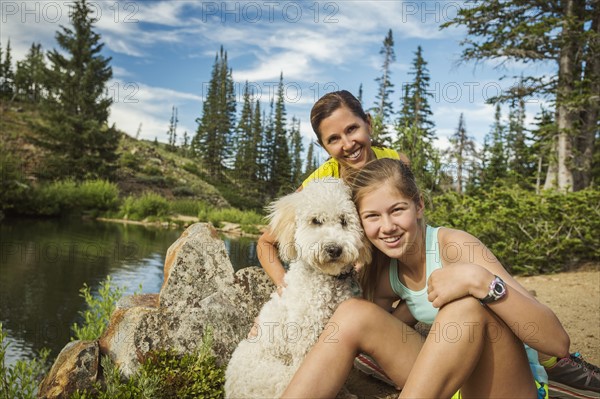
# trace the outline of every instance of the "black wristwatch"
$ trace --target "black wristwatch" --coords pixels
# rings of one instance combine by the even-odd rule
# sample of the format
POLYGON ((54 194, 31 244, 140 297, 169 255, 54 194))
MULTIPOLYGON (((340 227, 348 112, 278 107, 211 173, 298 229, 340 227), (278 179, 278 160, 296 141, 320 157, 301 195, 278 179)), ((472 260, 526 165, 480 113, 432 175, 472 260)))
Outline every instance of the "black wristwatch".
POLYGON ((505 296, 507 292, 506 288, 506 284, 499 276, 495 275, 495 277, 492 281, 489 286, 490 290, 486 297, 479 300, 484 305, 498 300, 505 296))

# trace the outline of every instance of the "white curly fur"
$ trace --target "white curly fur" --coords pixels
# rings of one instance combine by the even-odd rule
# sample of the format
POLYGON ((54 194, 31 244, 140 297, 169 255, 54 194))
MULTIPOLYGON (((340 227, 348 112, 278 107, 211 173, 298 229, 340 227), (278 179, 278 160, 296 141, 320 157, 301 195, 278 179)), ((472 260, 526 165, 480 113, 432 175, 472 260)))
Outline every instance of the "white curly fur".
MULTIPOLYGON (((369 263, 371 256, 368 242, 364 236, 356 210, 351 200, 349 188, 339 179, 315 180, 302 190, 279 199, 270 206, 270 226, 279 244, 280 256, 291 263, 285 277, 286 288, 280 296, 275 292, 259 313, 259 331, 256 337, 243 340, 234 351, 226 371, 225 392, 227 398, 277 398, 282 394, 308 351, 317 340, 337 306, 352 295, 352 278, 341 276, 351 272, 356 263, 369 263)), ((326 326, 334 340, 336 331, 335 326, 326 326)))

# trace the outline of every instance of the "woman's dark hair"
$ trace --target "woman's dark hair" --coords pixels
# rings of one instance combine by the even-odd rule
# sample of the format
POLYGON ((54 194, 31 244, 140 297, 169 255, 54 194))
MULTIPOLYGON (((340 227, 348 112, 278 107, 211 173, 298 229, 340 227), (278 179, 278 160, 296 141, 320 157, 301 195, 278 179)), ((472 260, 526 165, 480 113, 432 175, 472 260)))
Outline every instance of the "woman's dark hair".
POLYGON ((313 130, 317 136, 318 141, 321 146, 323 146, 321 135, 320 126, 323 120, 327 118, 338 109, 345 106, 355 115, 363 120, 367 123, 370 123, 370 119, 366 112, 364 111, 360 102, 353 94, 346 90, 342 90, 326 94, 319 99, 314 105, 311 110, 310 119, 313 130))

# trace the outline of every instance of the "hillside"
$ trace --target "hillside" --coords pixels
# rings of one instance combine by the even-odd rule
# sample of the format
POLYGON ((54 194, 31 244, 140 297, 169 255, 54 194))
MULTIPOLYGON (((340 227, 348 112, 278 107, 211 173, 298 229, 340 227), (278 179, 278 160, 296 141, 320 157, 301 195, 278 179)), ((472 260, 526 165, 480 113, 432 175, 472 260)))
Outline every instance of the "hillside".
MULTIPOLYGON (((229 206, 229 202, 225 198, 213 185, 206 182, 202 177, 202 171, 197 162, 167 149, 165 144, 135 139, 122 132, 118 150, 120 157, 115 182, 118 186, 123 197, 130 194, 137 195, 147 191, 156 192, 168 199, 181 197, 203 201, 217 207, 229 206)), ((43 166, 44 150, 36 146, 31 139, 34 135, 31 126, 43 122, 36 108, 29 104, 14 104, 10 106, 3 102, 0 105, 0 129, 1 133, 0 148, 11 162, 19 163, 18 167, 28 184, 37 184, 37 173, 43 166)))

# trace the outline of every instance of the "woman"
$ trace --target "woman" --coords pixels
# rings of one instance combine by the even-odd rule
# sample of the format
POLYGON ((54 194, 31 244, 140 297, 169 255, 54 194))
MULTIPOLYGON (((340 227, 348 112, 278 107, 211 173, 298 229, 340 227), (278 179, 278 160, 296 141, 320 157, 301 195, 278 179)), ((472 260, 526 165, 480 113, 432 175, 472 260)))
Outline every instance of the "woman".
POLYGON ((435 229, 423 224, 424 204, 411 171, 406 164, 397 160, 381 159, 366 164, 352 181, 353 196, 367 237, 375 248, 375 261, 363 269, 362 285, 366 296, 375 303, 354 299, 341 304, 330 321, 336 328, 335 340, 328 334, 324 334, 310 352, 282 397, 334 397, 345 380, 357 353, 364 352, 372 355, 399 387, 404 387, 399 397, 416 398, 449 398, 459 390, 462 397, 543 398, 548 394, 532 373, 523 343, 543 352, 560 357, 568 355, 569 338, 553 312, 534 298, 510 276, 499 262, 479 240, 465 232, 446 228, 435 229), (423 344, 411 327, 417 321, 433 324, 432 330, 423 344), (400 304, 393 310, 391 304, 399 300, 400 304))
MULTIPOLYGON (((368 162, 375 159, 386 158, 401 159, 408 163, 406 156, 390 149, 379 146, 371 141, 371 118, 363 109, 359 101, 349 91, 344 90, 326 94, 317 101, 311 111, 311 124, 319 143, 331 157, 307 178, 299 189, 303 187, 311 180, 328 177, 339 177, 344 178, 353 171, 361 168, 368 162)), ((283 279, 285 271, 278 257, 274 237, 267 231, 259 238, 257 246, 257 256, 262 266, 275 284, 279 293, 284 285, 283 279)))

